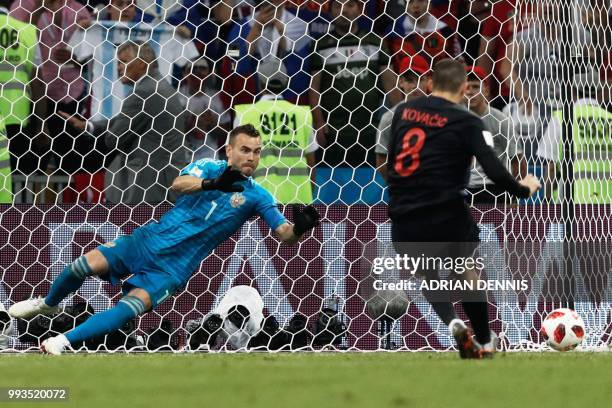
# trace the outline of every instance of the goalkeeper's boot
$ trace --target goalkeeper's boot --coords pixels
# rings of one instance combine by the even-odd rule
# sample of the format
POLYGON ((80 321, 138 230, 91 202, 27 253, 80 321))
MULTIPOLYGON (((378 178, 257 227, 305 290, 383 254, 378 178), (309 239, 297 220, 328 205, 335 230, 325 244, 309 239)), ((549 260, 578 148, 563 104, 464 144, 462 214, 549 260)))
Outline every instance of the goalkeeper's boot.
POLYGON ((493 358, 495 352, 496 352, 499 342, 499 338, 495 332, 491 331, 490 338, 489 342, 482 345, 480 350, 481 358, 488 359, 493 358))
POLYGON ((48 306, 45 302, 43 297, 38 297, 16 303, 9 308, 9 314, 15 318, 28 319, 38 315, 51 315, 60 311, 60 307, 56 306, 48 306))
POLYGON ((68 339, 62 334, 46 339, 41 343, 40 348, 41 352, 45 354, 56 355, 61 355, 66 348, 70 346, 68 339))
POLYGON ((450 330, 457 343, 457 346, 461 359, 482 359, 481 346, 474 339, 472 330, 466 326, 464 322, 460 319, 454 319, 449 325, 450 330))

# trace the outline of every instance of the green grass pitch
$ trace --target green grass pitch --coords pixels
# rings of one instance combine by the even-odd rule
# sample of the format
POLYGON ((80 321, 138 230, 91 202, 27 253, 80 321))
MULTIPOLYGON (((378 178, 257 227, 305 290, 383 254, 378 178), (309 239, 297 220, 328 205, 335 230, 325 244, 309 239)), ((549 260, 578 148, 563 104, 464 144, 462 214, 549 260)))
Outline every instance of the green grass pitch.
POLYGON ((69 402, 44 403, 40 402, 0 403, 0 407, 73 407, 96 408, 144 407, 148 408, 217 407, 333 407, 496 407, 555 407, 598 408, 612 406, 612 353, 514 353, 498 354, 495 359, 486 361, 461 361, 456 353, 318 353, 274 354, 255 353, 251 354, 217 354, 67 355, 55 357, 32 354, 22 355, 0 355, 0 387, 69 387, 69 402))

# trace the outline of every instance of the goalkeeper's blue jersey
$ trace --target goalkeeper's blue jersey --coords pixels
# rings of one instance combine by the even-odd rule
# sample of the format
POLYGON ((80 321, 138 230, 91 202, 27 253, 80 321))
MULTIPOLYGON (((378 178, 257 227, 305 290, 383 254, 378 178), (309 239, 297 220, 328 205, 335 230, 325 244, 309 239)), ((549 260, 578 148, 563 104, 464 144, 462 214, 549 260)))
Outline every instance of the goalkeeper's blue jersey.
MULTIPOLYGON (((220 244, 227 239, 243 225, 250 217, 259 214, 273 231, 287 221, 279 210, 272 195, 250 177, 245 181, 235 183, 244 186, 244 192, 201 191, 182 195, 177 201, 175 207, 166 213, 159 222, 150 223, 136 230, 133 235, 142 236, 146 252, 150 254, 157 266, 186 282, 201 262, 206 257, 220 244)), ((190 164, 181 171, 180 175, 189 175, 204 179, 212 179, 218 177, 228 166, 228 162, 207 159, 203 159, 190 164)))

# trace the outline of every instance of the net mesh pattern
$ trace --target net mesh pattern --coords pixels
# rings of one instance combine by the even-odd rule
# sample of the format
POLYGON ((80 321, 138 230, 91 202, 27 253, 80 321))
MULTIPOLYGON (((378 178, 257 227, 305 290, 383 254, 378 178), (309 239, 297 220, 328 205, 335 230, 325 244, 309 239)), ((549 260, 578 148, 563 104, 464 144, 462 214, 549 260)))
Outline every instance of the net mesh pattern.
MULTIPOLYGON (((541 350, 540 322, 550 310, 570 305, 582 316, 587 327, 583 350, 605 349, 611 334, 610 303, 612 299, 610 232, 612 189, 610 87, 612 79, 612 8, 608 0, 539 1, 523 0, 472 1, 452 0, 329 1, 147 0, 78 1, 18 0, 0 3, 0 30, 0 106, 5 129, 0 140, 0 303, 5 307, 34 296, 44 296, 59 273, 79 256, 159 218, 171 208, 175 197, 169 187, 184 165, 200 159, 224 159, 227 134, 235 126, 252 122, 261 132, 265 143, 257 178, 278 200, 290 220, 289 203, 314 204, 322 215, 321 225, 294 247, 280 244, 261 219, 252 219, 203 261, 185 288, 113 335, 86 347, 91 350, 186 350, 191 328, 211 313, 232 285, 256 287, 264 302, 264 316, 274 316, 282 328, 298 313, 306 316, 307 348, 367 351, 386 349, 440 351, 454 349, 449 331, 418 291, 405 292, 407 312, 397 319, 373 316, 362 288, 369 250, 386 251, 392 238, 384 173, 392 113, 398 103, 430 93, 429 76, 435 63, 445 58, 462 59, 469 68, 466 106, 482 118, 493 139, 494 152, 517 178, 531 172, 541 179, 544 188, 528 200, 516 200, 497 189, 476 161, 472 166, 467 196, 487 257, 485 273, 489 279, 527 279, 529 290, 490 291, 490 323, 505 350, 541 350), (319 333, 325 316, 337 324, 332 340, 312 343, 319 333)), ((28 351, 53 334, 58 316, 20 323, 13 319, 3 343, 9 350, 28 351)), ((121 287, 91 278, 61 306, 89 305, 91 313, 106 310, 121 298, 121 287)), ((81 311, 68 327, 88 313, 81 311)), ((232 351, 228 342, 215 347, 232 351)))

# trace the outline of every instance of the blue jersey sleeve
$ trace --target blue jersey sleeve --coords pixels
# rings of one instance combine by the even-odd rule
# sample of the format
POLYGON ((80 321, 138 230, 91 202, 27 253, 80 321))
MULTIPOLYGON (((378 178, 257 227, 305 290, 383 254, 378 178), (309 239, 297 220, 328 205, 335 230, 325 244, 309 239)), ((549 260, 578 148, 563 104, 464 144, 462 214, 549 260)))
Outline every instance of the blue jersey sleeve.
POLYGON ((264 220, 273 231, 277 229, 281 225, 287 222, 286 218, 284 216, 279 210, 275 200, 271 194, 261 186, 257 185, 258 194, 258 198, 256 206, 256 211, 264 220))
POLYGON ((204 179, 210 179, 218 176, 220 171, 224 170, 227 165, 225 161, 206 159, 202 159, 195 162, 191 163, 181 170, 180 175, 188 175, 199 178, 204 179))

